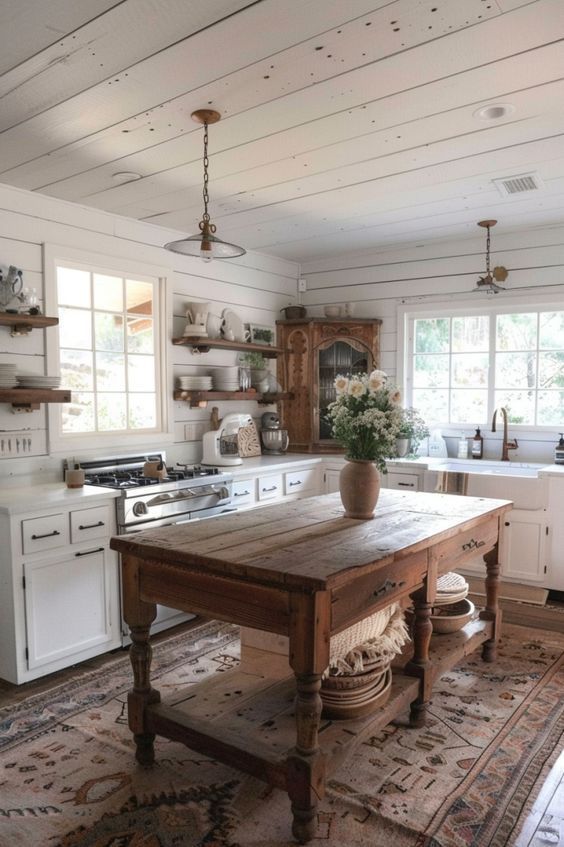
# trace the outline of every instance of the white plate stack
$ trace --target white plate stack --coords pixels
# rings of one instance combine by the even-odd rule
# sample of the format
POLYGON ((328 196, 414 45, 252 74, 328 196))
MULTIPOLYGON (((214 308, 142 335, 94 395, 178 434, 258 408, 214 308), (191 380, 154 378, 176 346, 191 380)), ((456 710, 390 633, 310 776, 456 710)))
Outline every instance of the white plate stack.
POLYGON ((0 364, 0 388, 7 389, 12 388, 16 386, 16 365, 10 364, 0 364))
POLYGON ((216 368, 212 370, 212 374, 214 389, 218 391, 239 391, 239 366, 232 366, 230 367, 216 368))
POLYGON ((212 387, 212 380, 211 376, 203 375, 198 375, 196 376, 182 376, 178 377, 178 387, 183 390, 200 391, 209 391, 212 387))
POLYGON ((18 387, 23 388, 28 388, 48 389, 50 390, 59 388, 61 380, 60 376, 42 376, 30 374, 26 375, 22 374, 17 376, 18 387))

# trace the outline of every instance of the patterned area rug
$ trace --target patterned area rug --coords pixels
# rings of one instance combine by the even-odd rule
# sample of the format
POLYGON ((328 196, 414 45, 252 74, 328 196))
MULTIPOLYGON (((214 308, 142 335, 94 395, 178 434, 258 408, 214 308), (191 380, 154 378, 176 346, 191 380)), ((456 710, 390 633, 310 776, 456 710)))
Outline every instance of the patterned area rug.
MULTIPOLYGON (((524 808, 540 788, 542 776, 562 748, 564 733, 564 634, 506 626, 497 663, 485 665, 477 653, 437 680, 427 727, 409 730, 402 719, 365 741, 333 777, 320 808, 318 837, 311 843, 326 847, 470 847, 500 847, 514 843, 524 808)), ((171 741, 157 739, 155 768, 146 771, 137 767, 126 721, 126 693, 131 681, 128 657, 119 655, 106 666, 0 712, 0 846, 31 845, 35 847, 287 847, 291 845, 289 803, 287 795, 171 741)), ((187 634, 170 637, 155 648, 153 677, 164 696, 234 667, 238 660, 237 629, 209 622, 187 634)))

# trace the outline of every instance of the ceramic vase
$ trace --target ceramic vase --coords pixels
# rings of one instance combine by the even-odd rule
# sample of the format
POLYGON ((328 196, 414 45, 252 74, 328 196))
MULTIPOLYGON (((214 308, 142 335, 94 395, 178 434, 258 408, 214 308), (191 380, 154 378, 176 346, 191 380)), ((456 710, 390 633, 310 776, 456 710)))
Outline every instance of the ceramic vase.
POLYGON ((406 456, 408 454, 410 446, 410 438, 396 438, 396 452, 397 456, 401 458, 406 456))
POLYGON ((339 482, 339 488, 342 502, 345 509, 345 517, 360 519, 369 519, 373 517, 380 490, 380 473, 373 462, 366 460, 347 459, 345 465, 340 473, 339 482))

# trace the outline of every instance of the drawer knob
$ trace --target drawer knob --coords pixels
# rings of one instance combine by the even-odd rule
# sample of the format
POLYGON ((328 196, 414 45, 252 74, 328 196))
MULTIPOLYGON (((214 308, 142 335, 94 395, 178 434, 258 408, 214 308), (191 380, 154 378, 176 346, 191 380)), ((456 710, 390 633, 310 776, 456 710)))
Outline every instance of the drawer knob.
POLYGON ((405 487, 409 487, 413 488, 414 487, 414 483, 413 482, 409 483, 407 482, 397 482, 398 486, 405 487))
POLYGON ((262 490, 264 492, 269 492, 277 490, 277 486, 275 485, 268 488, 263 487, 262 490))
POLYGON ((87 525, 79 525, 78 528, 80 530, 86 530, 99 527, 104 526, 104 522, 102 521, 97 521, 99 522, 93 524, 87 525))
POLYGON ((246 496, 250 495, 250 491, 246 490, 241 492, 235 492, 233 497, 246 496))
POLYGON ((472 538, 470 541, 462 545, 462 550, 465 551, 479 548, 485 545, 486 543, 484 540, 478 541, 472 538))
POLYGON ((290 487, 303 484, 301 480, 297 480, 299 481, 291 482, 289 484, 290 487))
POLYGON ((400 588, 405 585, 405 581, 397 582, 387 579, 378 589, 373 592, 373 597, 379 597, 383 596, 392 591, 400 588))
POLYGON ((32 534, 31 539, 33 540, 37 540, 49 537, 58 536, 61 534, 60 531, 54 530, 52 532, 40 535, 32 534))

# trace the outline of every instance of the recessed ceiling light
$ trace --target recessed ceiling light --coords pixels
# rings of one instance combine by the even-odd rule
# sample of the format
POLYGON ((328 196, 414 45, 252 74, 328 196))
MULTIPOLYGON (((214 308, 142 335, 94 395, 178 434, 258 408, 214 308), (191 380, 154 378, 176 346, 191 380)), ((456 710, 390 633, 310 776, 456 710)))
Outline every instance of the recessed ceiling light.
POLYGON ((489 121, 499 120, 508 116, 516 110, 514 105, 505 103, 497 103, 481 107, 477 110, 473 112, 473 116, 479 119, 489 121))
POLYGON ((131 172, 117 172, 112 175, 112 179, 116 182, 120 184, 141 179, 141 175, 139 173, 131 172))

